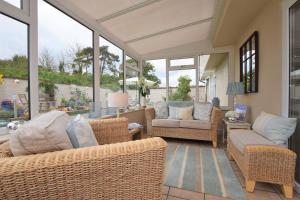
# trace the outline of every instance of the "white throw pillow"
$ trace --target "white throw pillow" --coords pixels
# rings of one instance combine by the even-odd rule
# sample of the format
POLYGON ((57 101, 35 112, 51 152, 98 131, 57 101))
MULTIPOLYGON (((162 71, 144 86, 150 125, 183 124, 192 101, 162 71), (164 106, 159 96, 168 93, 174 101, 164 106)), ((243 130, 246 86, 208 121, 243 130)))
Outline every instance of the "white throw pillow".
POLYGON ((66 130, 66 126, 70 118, 65 112, 59 111, 52 111, 41 115, 22 125, 15 131, 11 134, 10 141, 10 146, 12 153, 16 156, 34 154, 63 150, 73 148, 67 133, 66 130))
POLYGON ((67 126, 66 130, 72 144, 74 148, 76 148, 94 146, 98 145, 98 143, 93 132, 92 128, 87 120, 85 119, 79 114, 74 119, 70 120, 67 126))
POLYGON ((193 120, 193 115, 192 117, 193 110, 193 106, 189 107, 177 107, 169 106, 169 112, 170 114, 169 119, 187 120, 193 120))
POLYGON ((281 117, 276 115, 270 114, 263 112, 261 112, 261 113, 256 119, 253 125, 253 130, 271 141, 276 144, 286 144, 290 136, 294 133, 297 123, 297 119, 295 118, 289 118, 281 117))
POLYGON ((205 103, 195 102, 194 105, 194 119, 199 120, 206 121, 210 121, 212 109, 212 105, 209 103, 205 103))
POLYGON ((168 117, 168 106, 166 102, 162 101, 161 102, 157 102, 154 106, 155 114, 155 118, 158 119, 167 119, 168 117))

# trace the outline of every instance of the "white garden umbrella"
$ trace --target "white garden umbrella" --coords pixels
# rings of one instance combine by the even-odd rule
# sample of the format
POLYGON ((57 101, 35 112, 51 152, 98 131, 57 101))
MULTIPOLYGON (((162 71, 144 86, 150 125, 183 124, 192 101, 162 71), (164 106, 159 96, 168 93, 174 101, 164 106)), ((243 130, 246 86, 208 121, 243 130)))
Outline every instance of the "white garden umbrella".
MULTIPOLYGON (((126 79, 126 85, 137 85, 139 81, 138 77, 134 77, 126 79)), ((146 84, 149 86, 151 86, 155 84, 155 82, 150 80, 145 79, 146 84)), ((121 84, 123 84, 123 81, 121 80, 118 82, 121 84)))

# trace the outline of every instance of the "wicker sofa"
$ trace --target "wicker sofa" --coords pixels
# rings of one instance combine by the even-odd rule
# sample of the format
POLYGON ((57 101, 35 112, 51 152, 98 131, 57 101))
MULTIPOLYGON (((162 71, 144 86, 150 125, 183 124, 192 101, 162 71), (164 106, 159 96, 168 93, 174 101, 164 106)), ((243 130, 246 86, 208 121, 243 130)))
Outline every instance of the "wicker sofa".
POLYGON ((128 141, 129 138, 127 126, 127 119, 92 120, 91 124, 99 144, 106 143, 106 145, 53 152, 26 156, 12 157, 8 147, 8 143, 5 143, 0 146, 0 199, 97 199, 162 199, 162 191, 164 164, 165 164, 166 142, 160 138, 156 138, 118 143, 114 142, 128 141))
POLYGON ((164 137, 179 138, 186 139, 201 140, 208 141, 212 141, 213 147, 217 147, 217 131, 219 123, 221 119, 221 110, 215 107, 213 107, 211 115, 211 120, 208 122, 202 122, 198 120, 171 120, 165 119, 159 121, 155 119, 155 108, 145 108, 145 112, 147 124, 147 133, 153 136, 164 137), (175 121, 177 122, 172 124, 171 123, 175 121), (169 122, 170 124, 166 124, 169 122))
POLYGON ((243 175, 245 178, 246 191, 253 193, 256 181, 272 183, 281 185, 285 197, 289 198, 293 198, 293 191, 294 177, 296 158, 296 154, 290 150, 282 146, 277 145, 273 143, 267 139, 261 136, 253 130, 248 130, 234 129, 236 130, 231 130, 228 136, 228 144, 227 148, 230 161, 234 159, 241 170, 243 175))

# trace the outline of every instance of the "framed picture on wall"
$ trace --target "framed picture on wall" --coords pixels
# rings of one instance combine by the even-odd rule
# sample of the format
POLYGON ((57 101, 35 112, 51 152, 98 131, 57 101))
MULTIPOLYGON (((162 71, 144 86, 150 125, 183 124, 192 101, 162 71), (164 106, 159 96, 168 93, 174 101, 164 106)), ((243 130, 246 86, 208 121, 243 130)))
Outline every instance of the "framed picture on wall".
POLYGON ((259 66, 259 36, 258 31, 255 31, 245 42, 240 48, 240 81, 244 83, 245 94, 246 93, 256 93, 258 92, 258 88, 259 66))

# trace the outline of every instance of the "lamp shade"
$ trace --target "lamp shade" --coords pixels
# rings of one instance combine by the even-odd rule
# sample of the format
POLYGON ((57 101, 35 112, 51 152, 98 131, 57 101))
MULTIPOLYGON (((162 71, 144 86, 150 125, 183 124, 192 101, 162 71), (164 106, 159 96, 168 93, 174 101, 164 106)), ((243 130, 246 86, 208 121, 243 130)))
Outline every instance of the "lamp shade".
POLYGON ((235 95, 244 94, 244 84, 241 82, 229 82, 228 84, 227 91, 227 95, 235 95))
POLYGON ((128 95, 127 93, 117 92, 115 93, 109 93, 108 96, 108 107, 112 107, 123 108, 128 106, 128 95))

